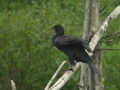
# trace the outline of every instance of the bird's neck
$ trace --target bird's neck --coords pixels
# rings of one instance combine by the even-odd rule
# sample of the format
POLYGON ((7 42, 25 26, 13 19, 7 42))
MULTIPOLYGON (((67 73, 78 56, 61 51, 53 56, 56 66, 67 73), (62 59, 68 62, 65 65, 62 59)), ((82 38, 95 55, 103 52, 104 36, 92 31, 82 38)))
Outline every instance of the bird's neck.
POLYGON ((54 41, 57 37, 65 36, 63 35, 56 34, 53 38, 54 41))

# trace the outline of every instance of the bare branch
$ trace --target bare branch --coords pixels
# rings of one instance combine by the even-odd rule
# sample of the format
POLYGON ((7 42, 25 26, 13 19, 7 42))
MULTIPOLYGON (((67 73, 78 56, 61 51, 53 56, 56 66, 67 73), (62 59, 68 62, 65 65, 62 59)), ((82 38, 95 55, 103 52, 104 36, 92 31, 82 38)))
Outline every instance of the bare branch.
POLYGON ((74 68, 74 71, 69 70, 71 71, 66 71, 60 79, 49 89, 47 90, 60 90, 66 83, 71 77, 78 68, 80 65, 80 63, 78 63, 74 66, 76 67, 72 67, 74 68))
POLYGON ((45 90, 48 90, 51 84, 58 74, 66 62, 67 61, 63 61, 56 71, 55 73, 50 80, 45 88, 45 90))
POLYGON ((91 40, 91 43, 90 41, 89 45, 92 51, 93 50, 94 52, 94 49, 96 46, 98 42, 101 38, 102 37, 104 32, 106 32, 106 30, 110 21, 116 18, 117 18, 117 17, 120 13, 120 6, 119 6, 116 8, 115 9, 106 19, 101 26, 98 32, 96 32, 96 33, 91 40))
POLYGON ((11 86, 12 90, 16 90, 16 85, 14 81, 12 79, 11 82, 11 86))

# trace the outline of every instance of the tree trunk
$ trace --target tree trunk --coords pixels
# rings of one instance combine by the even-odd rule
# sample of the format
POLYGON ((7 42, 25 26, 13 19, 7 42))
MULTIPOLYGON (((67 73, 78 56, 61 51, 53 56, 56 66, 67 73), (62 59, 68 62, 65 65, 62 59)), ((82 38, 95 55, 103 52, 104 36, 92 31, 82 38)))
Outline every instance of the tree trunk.
MULTIPOLYGON (((95 33, 100 29, 98 29, 99 27, 99 0, 86 0, 86 8, 85 15, 84 26, 83 39, 90 40, 95 33)), ((103 86, 101 78, 97 76, 89 70, 88 66, 86 64, 82 64, 81 69, 81 75, 80 79, 81 77, 80 84, 80 90, 102 90, 104 89, 103 86)), ((93 58, 97 68, 98 68, 100 72, 102 72, 101 69, 101 51, 96 51, 95 49, 94 53, 93 58)), ((99 48, 101 47, 99 43, 97 46, 99 48)))
MULTIPOLYGON (((93 57, 94 57, 95 62, 96 66, 101 73, 102 73, 102 51, 100 50, 95 50, 94 53, 93 57)), ((94 78, 95 82, 95 85, 94 86, 95 90, 104 90, 104 85, 101 77, 95 76, 95 80, 94 78)), ((99 44, 95 47, 98 48, 100 49, 101 47, 101 43, 97 43, 99 44)))
MULTIPOLYGON (((90 4, 91 6, 91 1, 90 0, 86 0, 86 4, 85 13, 84 28, 83 37, 82 36, 83 39, 88 40, 89 38, 89 34, 90 30, 89 32, 90 28, 90 20, 91 22, 90 17, 90 13, 91 11, 90 6, 91 8, 90 4)), ((82 63, 81 66, 81 70, 80 81, 80 85, 79 89, 82 90, 88 90, 88 82, 87 84, 88 80, 88 76, 86 75, 90 75, 88 73, 88 68, 87 64, 82 63)))

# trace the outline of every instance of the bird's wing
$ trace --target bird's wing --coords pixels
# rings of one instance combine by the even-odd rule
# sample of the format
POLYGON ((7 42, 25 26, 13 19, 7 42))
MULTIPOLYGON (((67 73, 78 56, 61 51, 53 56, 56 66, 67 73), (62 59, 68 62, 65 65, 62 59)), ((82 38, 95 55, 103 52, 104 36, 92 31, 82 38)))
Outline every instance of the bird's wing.
POLYGON ((89 47, 89 43, 85 40, 83 40, 77 37, 73 36, 59 36, 61 37, 57 37, 55 40, 55 43, 58 45, 76 45, 74 46, 78 45, 82 46, 89 51, 91 51, 91 49, 89 47))

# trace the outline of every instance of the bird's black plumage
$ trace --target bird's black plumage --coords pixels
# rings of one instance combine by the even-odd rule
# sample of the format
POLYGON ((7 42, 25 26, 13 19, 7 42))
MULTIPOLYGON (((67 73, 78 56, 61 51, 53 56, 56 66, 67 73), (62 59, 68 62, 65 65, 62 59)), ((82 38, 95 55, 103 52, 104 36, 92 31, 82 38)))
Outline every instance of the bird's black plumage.
POLYGON ((88 42, 77 37, 73 36, 68 36, 64 35, 64 28, 60 25, 55 25, 53 28, 53 29, 56 33, 56 34, 53 38, 53 45, 61 51, 65 53, 68 57, 71 65, 75 65, 75 62, 79 62, 80 61, 84 63, 87 63, 90 67, 93 72, 99 73, 95 66, 94 65, 91 57, 87 54, 86 50, 89 51, 91 51, 89 47, 89 46, 88 42))

